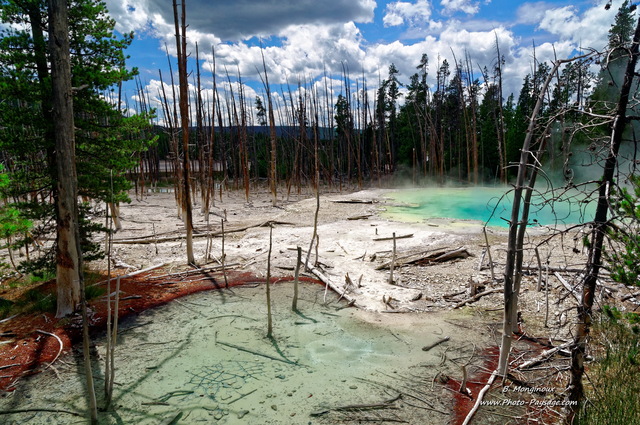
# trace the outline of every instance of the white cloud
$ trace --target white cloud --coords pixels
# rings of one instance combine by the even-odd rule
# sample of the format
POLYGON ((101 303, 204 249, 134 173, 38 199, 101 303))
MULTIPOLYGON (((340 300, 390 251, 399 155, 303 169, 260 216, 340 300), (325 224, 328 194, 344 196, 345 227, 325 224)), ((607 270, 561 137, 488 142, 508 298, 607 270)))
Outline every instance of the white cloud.
POLYGON ((621 2, 619 1, 608 10, 603 9, 606 1, 600 0, 598 4, 582 13, 574 6, 566 6, 561 8, 547 9, 544 14, 539 24, 538 28, 560 37, 560 40, 568 40, 573 42, 577 46, 588 48, 601 49, 606 46, 608 30, 613 22, 619 6, 621 2))
POLYGON ((480 7, 478 1, 468 0, 441 0, 441 6, 444 8, 443 13, 450 15, 456 12, 463 12, 467 14, 472 15, 478 13, 480 7))
POLYGON ((430 2, 427 0, 418 0, 413 3, 410 2, 398 1, 388 4, 385 10, 385 14, 383 18, 383 23, 386 27, 407 24, 413 26, 418 26, 429 21, 432 12, 430 2))
POLYGON ((543 1, 539 1, 537 2, 526 2, 519 6, 516 12, 516 23, 521 24, 538 24, 543 18, 547 10, 553 9, 553 5, 547 2, 543 1))
MULTIPOLYGON (((273 85, 289 83, 295 92, 299 81, 316 87, 323 96, 337 95, 343 83, 340 75, 344 68, 348 69, 354 82, 352 90, 355 94, 355 80, 365 76, 369 92, 374 93, 379 80, 387 77, 388 67, 393 62, 399 70, 401 82, 408 83, 424 52, 428 55, 430 62, 429 80, 433 82, 438 64, 445 59, 454 67, 452 50, 460 61, 467 53, 475 72, 480 67, 492 68, 496 62, 496 38, 504 58, 504 95, 518 94, 524 77, 533 68, 533 51, 531 39, 520 39, 516 32, 517 24, 536 25, 539 32, 544 32, 543 43, 536 47, 536 61, 552 60, 555 52, 560 59, 571 56, 580 45, 602 47, 606 42, 607 33, 617 9, 615 4, 608 13, 602 6, 606 0, 599 0, 598 5, 586 10, 575 6, 559 7, 551 2, 533 2, 520 5, 514 22, 489 21, 479 14, 478 19, 433 21, 431 0, 396 1, 388 4, 382 16, 386 27, 405 25, 412 38, 372 42, 365 40, 357 23, 371 20, 374 0, 336 1, 338 5, 352 4, 345 16, 330 11, 315 20, 313 14, 328 4, 329 0, 318 0, 312 5, 306 0, 300 3, 310 6, 308 11, 297 11, 290 0, 272 0, 279 10, 292 12, 291 16, 279 18, 278 25, 259 21, 256 10, 235 10, 235 20, 222 29, 203 21, 221 6, 212 6, 210 15, 204 15, 204 0, 192 1, 194 9, 187 12, 191 59, 195 56, 194 42, 199 41, 201 58, 205 61, 202 70, 210 80, 211 46, 215 47, 219 81, 225 81, 225 66, 233 79, 239 73, 247 84, 247 100, 262 90, 259 75, 262 71, 262 51, 265 59, 270 81, 273 85), (267 47, 261 50, 254 39, 245 39, 250 34, 263 36, 267 47), (334 85, 332 93, 323 93, 325 71, 328 78, 327 84, 334 85), (232 38, 225 38, 223 34, 232 34, 232 38)), ((175 49, 173 26, 156 4, 159 0, 143 0, 131 5, 135 0, 108 0, 111 10, 117 9, 119 29, 145 29, 160 40, 159 47, 166 41, 172 55, 175 49)), ((441 4, 450 12, 475 13, 482 1, 443 0, 441 4)), ((274 92, 274 101, 283 108, 288 99, 274 92)), ((159 87, 157 81, 149 82, 151 96, 156 96, 159 87)), ((243 5, 251 4, 259 11, 258 0, 237 0, 243 5)), ((219 87, 225 90, 226 82, 219 87)))
MULTIPOLYGON (((276 33, 285 27, 293 25, 342 23, 351 21, 364 23, 371 22, 376 4, 375 0, 269 0, 236 0, 230 2, 203 0, 191 0, 186 2, 186 14, 190 29, 206 33, 214 34, 221 39, 233 41, 248 39, 254 36, 266 36, 276 33)), ((127 31, 145 29, 168 23, 173 24, 173 10, 170 4, 165 0, 106 0, 107 5, 113 16, 119 22, 119 30, 127 31)))

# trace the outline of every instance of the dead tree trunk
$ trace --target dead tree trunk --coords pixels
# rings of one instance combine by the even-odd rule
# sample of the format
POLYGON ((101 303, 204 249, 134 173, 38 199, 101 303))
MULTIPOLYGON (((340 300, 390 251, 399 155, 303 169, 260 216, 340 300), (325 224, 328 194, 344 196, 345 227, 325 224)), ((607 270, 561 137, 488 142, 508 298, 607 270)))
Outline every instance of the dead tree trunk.
POLYGON ((179 22, 179 17, 176 0, 173 0, 173 5, 179 77, 179 86, 180 96, 179 103, 181 119, 183 152, 182 169, 183 186, 182 201, 183 218, 185 223, 186 235, 187 263, 191 264, 195 264, 195 260, 193 250, 193 237, 192 212, 190 186, 189 159, 189 111, 188 88, 187 62, 186 45, 186 0, 182 0, 182 8, 180 16, 181 20, 181 28, 179 22))
POLYGON ((269 184, 272 197, 272 205, 277 206, 277 171, 276 167, 277 147, 277 137, 274 110, 266 65, 263 48, 261 50, 264 76, 263 82, 265 89, 267 98, 269 126, 270 130, 269 134, 270 142, 270 152, 269 175, 269 184))
POLYGON ((568 399, 574 403, 570 407, 567 423, 572 423, 583 397, 583 391, 582 377, 584 373, 584 360, 586 349, 586 341, 590 331, 592 310, 599 273, 602 266, 602 249, 609 223, 607 217, 611 192, 618 163, 618 154, 624 131, 628 121, 626 113, 632 88, 639 51, 640 35, 640 20, 638 20, 629 52, 629 57, 614 118, 602 177, 599 182, 598 191, 598 200, 594 219, 591 230, 591 241, 589 246, 586 272, 582 280, 582 298, 581 303, 578 307, 578 323, 571 352, 571 376, 568 399))
POLYGON ((522 254, 524 235, 528 220, 529 205, 537 171, 534 154, 531 150, 534 132, 538 114, 542 106, 546 90, 559 66, 568 60, 558 60, 541 88, 537 101, 531 116, 521 153, 516 182, 514 188, 514 196, 508 235, 507 257, 504 275, 504 314, 503 331, 498 370, 499 375, 506 376, 512 335, 517 325, 515 321, 517 305, 517 301, 522 263, 522 254), (529 170, 530 184, 525 188, 525 179, 529 170))

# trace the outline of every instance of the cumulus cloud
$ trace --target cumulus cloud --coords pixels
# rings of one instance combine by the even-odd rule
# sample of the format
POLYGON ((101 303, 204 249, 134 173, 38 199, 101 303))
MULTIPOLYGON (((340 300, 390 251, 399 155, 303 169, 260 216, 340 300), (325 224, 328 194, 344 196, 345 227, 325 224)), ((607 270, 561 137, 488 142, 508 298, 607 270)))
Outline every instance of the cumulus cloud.
POLYGON ((427 0, 418 0, 415 2, 396 1, 387 5, 383 19, 383 23, 386 27, 393 26, 397 26, 405 24, 416 26, 429 21, 432 12, 430 2, 427 0))
MULTIPOLYGON (((604 0, 592 8, 573 6, 560 7, 551 1, 538 1, 521 4, 512 22, 502 22, 480 14, 474 17, 457 15, 459 19, 433 20, 435 3, 430 0, 400 0, 390 2, 382 13, 384 27, 405 26, 402 40, 385 40, 383 35, 375 41, 366 40, 358 24, 372 21, 375 0, 269 0, 238 0, 234 2, 187 0, 188 40, 192 59, 195 55, 194 42, 199 42, 202 71, 210 73, 212 63, 211 46, 215 47, 217 71, 222 82, 227 69, 233 78, 239 74, 247 85, 247 99, 261 90, 262 54, 264 54, 270 82, 274 84, 290 84, 295 90, 299 80, 322 92, 325 83, 334 85, 333 94, 339 91, 343 81, 340 75, 344 68, 350 71, 353 80, 366 78, 369 91, 374 92, 379 80, 386 78, 389 65, 393 62, 399 70, 401 82, 408 82, 423 54, 427 54, 430 61, 429 80, 433 83, 438 65, 445 59, 454 67, 453 50, 460 61, 467 54, 476 71, 485 66, 491 69, 496 61, 496 39, 505 58, 503 73, 505 98, 512 92, 518 95, 524 76, 532 70, 534 54, 531 39, 521 39, 516 33, 518 24, 531 25, 545 35, 543 44, 536 46, 535 57, 539 61, 561 57, 570 57, 580 45, 601 48, 606 42, 607 31, 621 0, 617 0, 609 12, 603 9, 604 0), (261 49, 255 37, 263 37, 265 47, 261 49)), ((171 5, 164 0, 106 0, 120 31, 141 30, 160 40, 159 47, 166 41, 170 54, 174 53, 175 45, 171 5)), ((440 0, 443 14, 463 13, 473 16, 487 0, 440 0)), ((161 87, 156 80, 149 83, 151 95, 156 95, 161 87)), ((286 99, 274 92, 275 102, 284 103, 286 99)), ((222 91, 227 83, 218 83, 222 91)))
POLYGON ((538 28, 560 37, 562 41, 567 40, 571 41, 578 46, 589 48, 601 49, 606 46, 608 30, 613 22, 619 6, 620 1, 613 3, 619 3, 608 10, 603 9, 604 1, 600 1, 599 6, 588 9, 582 13, 574 6, 567 6, 559 8, 547 9, 544 13, 540 22, 538 28))
MULTIPOLYGON (((271 0, 267 2, 262 0, 236 0, 232 2, 217 0, 191 0, 186 3, 187 20, 191 29, 204 33, 211 33, 224 40, 235 41, 278 33, 282 28, 293 25, 318 24, 331 24, 349 22, 370 22, 373 18, 373 12, 376 5, 375 0, 271 0)), ((130 25, 137 29, 173 22, 173 10, 170 3, 165 0, 144 0, 140 1, 126 0, 107 0, 108 6, 114 15, 118 15, 117 20, 123 20, 122 27, 130 25), (133 13, 135 18, 128 18, 126 13, 133 13), (142 22, 146 16, 151 23, 142 22)))
POLYGON ((452 14, 456 12, 463 12, 467 14, 472 15, 478 13, 480 6, 478 1, 468 0, 441 0, 441 5, 445 14, 452 14))
POLYGON ((519 6, 516 12, 516 23, 521 24, 534 25, 539 23, 543 18, 547 10, 553 9, 553 5, 547 2, 541 1, 536 2, 526 2, 519 6))

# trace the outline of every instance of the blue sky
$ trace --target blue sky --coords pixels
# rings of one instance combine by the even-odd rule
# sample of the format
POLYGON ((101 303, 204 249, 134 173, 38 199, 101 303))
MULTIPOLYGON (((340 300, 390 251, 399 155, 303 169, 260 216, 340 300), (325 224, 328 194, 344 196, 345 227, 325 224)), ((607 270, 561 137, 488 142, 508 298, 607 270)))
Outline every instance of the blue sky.
MULTIPOLYGON (((512 92, 517 95, 525 75, 532 70, 534 53, 538 61, 551 61, 555 54, 560 58, 570 57, 583 48, 602 49, 606 43, 608 30, 622 0, 615 0, 610 10, 605 10, 606 0, 548 1, 478 0, 416 0, 394 1, 356 0, 187 0, 188 43, 191 54, 195 58, 195 42, 199 44, 202 59, 200 63, 205 89, 211 86, 211 48, 215 46, 218 75, 223 78, 226 67, 233 76, 240 72, 244 81, 247 98, 253 98, 263 92, 257 70, 262 68, 262 52, 267 62, 270 82, 277 86, 288 81, 295 90, 299 80, 315 82, 320 87, 324 86, 323 76, 327 73, 336 94, 340 91, 340 72, 345 65, 353 76, 365 77, 370 88, 375 90, 379 77, 386 78, 389 64, 394 63, 399 70, 400 82, 408 82, 424 52, 430 57, 429 76, 433 77, 440 61, 446 59, 452 64, 453 51, 459 59, 468 53, 474 66, 492 68, 496 58, 496 39, 505 58, 504 77, 505 97, 512 92), (264 47, 263 51, 258 47, 261 39, 264 47)), ((165 42, 172 56, 175 50, 171 2, 164 0, 105 0, 119 31, 134 31, 137 37, 129 50, 129 65, 140 68, 140 77, 151 98, 157 98, 160 85, 157 69, 163 69, 163 77, 168 76, 165 42)), ((133 88, 129 84, 126 95, 133 96, 133 88)), ((190 71, 194 70, 196 61, 190 61, 190 71)))

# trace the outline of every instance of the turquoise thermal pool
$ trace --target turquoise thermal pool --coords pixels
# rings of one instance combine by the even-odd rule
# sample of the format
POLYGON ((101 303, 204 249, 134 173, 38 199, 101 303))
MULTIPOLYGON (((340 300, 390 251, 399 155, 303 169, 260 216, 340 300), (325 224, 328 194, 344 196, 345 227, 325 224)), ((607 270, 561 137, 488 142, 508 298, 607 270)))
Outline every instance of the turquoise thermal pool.
MULTIPOLYGON (((465 221, 483 223, 487 222, 491 226, 507 227, 510 216, 513 196, 507 187, 480 187, 433 187, 417 189, 410 189, 394 192, 389 195, 400 204, 387 209, 386 215, 394 219, 405 221, 428 221, 440 219, 455 219, 465 221)), ((534 225, 550 226, 576 224, 591 220, 593 216, 594 207, 593 203, 588 204, 582 201, 583 197, 577 192, 564 192, 559 201, 552 203, 545 203, 543 197, 534 195, 530 211, 529 222, 534 225)), ((556 196, 561 193, 557 191, 556 196)))

